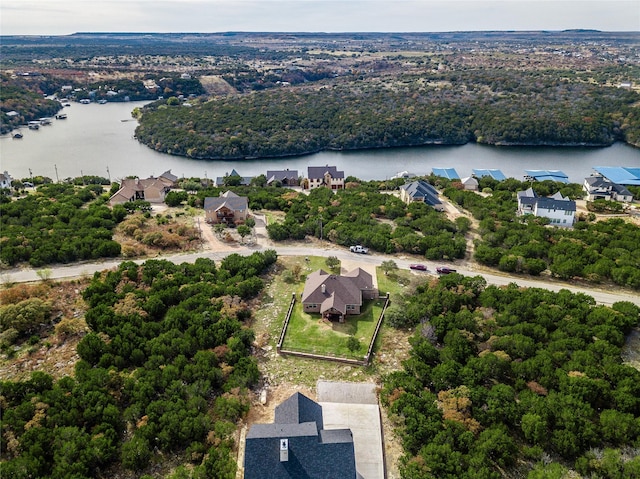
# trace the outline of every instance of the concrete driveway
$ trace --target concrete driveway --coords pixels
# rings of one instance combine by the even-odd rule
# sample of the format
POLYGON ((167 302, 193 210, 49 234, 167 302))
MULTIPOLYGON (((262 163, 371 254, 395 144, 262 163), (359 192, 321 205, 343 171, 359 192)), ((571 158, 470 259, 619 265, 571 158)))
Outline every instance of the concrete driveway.
POLYGON ((324 426, 325 429, 337 429, 350 428, 353 434, 357 473, 364 479, 385 479, 385 474, 380 413, 374 383, 357 383, 318 381, 317 386, 317 402, 322 406, 324 426))

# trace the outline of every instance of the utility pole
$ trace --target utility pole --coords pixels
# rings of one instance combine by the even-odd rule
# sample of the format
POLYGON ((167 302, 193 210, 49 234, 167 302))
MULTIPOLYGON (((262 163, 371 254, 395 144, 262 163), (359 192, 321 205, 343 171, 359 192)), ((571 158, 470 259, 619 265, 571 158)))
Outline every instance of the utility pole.
POLYGON ((323 229, 322 218, 319 218, 320 230, 320 241, 322 241, 323 237, 323 229))
POLYGON ((111 182, 110 173, 108 165, 107 164, 106 170, 108 174, 108 178, 110 184, 111 182))
POLYGON ((32 187, 34 186, 33 181, 33 176, 31 168, 29 168, 30 179, 31 181, 32 187))
POLYGON ((58 174, 57 166, 58 165, 54 164, 54 167, 56 175, 56 182, 59 183, 59 179, 58 174))

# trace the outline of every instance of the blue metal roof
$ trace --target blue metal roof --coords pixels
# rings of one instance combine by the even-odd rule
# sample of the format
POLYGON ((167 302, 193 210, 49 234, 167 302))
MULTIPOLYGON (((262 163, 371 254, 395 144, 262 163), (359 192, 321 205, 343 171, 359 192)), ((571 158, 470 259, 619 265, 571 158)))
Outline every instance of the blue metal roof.
POLYGON ((599 166, 592 168, 597 172, 612 182, 617 184, 626 185, 640 186, 640 168, 624 167, 607 167, 599 166))
POLYGON ((475 176, 479 178, 481 177, 488 176, 496 180, 501 181, 506 179, 506 176, 498 169, 473 169, 472 171, 475 176))
POLYGON ((568 183, 568 177, 565 173, 560 170, 525 170, 525 173, 528 178, 531 178, 537 181, 542 181, 549 180, 559 182, 568 183))
POLYGON ((459 179, 462 178, 458 174, 454 168, 432 168, 432 173, 436 176, 443 177, 451 180, 455 179, 459 179))

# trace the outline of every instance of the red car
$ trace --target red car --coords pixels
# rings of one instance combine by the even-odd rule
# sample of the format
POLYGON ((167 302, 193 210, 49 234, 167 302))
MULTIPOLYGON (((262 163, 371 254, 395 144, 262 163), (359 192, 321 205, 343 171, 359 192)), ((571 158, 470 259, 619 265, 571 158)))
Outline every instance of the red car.
POLYGON ((438 274, 446 274, 455 273, 456 271, 457 270, 447 267, 437 267, 436 270, 438 274))
POLYGON ((409 268, 413 270, 426 271, 428 270, 426 266, 422 264, 411 264, 410 263, 409 268))

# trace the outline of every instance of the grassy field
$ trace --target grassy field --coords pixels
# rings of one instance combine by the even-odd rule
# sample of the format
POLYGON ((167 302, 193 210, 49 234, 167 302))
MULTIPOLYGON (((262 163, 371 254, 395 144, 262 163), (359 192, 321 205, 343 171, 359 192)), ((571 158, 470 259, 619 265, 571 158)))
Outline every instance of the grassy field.
POLYGON ((365 301, 363 312, 359 315, 348 316, 344 323, 332 322, 321 318, 319 314, 308 314, 303 312, 302 303, 297 302, 293 310, 283 345, 284 349, 348 358, 363 359, 366 353, 385 300, 365 301), (358 341, 359 345, 357 349, 349 350, 348 343, 349 337, 353 337, 358 341))

